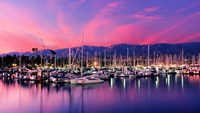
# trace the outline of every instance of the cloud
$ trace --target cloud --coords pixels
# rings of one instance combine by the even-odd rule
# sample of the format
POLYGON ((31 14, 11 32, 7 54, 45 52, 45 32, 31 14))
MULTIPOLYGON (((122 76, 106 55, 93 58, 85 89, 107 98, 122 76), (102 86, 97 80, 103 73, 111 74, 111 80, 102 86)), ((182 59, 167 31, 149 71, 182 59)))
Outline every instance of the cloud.
POLYGON ((162 18, 159 16, 149 16, 144 14, 139 13, 132 15, 133 18, 142 19, 153 20, 157 20, 162 18))
MULTIPOLYGON (((15 45, 16 47, 16 43, 21 46, 24 45, 29 44, 31 49, 32 44, 34 44, 36 46, 40 46, 41 42, 40 40, 42 36, 44 41, 45 39, 46 45, 46 46, 51 47, 53 44, 55 48, 57 48, 61 47, 60 44, 62 45, 63 43, 62 41, 58 40, 58 37, 62 37, 61 36, 58 31, 42 18, 38 19, 41 21, 39 22, 35 20, 38 20, 34 18, 38 18, 40 17, 35 15, 38 15, 33 13, 34 12, 25 12, 26 10, 19 9, 16 7, 12 5, 4 3, 1 3, 0 8, 2 12, 6 12, 6 14, 4 16, 4 20, 3 24, 1 21, 1 26, 4 26, 4 32, 0 34, 2 34, 1 40, 9 40, 4 42, 5 43, 8 45, 4 47, 9 48, 14 46, 11 45, 15 45), (16 38, 16 41, 10 39, 10 37, 12 38, 16 38), (30 40, 28 41, 32 43, 29 43, 25 40, 30 40), (39 23, 43 22, 42 23, 42 24, 39 23)), ((23 51, 29 50, 29 48, 27 46, 26 48, 20 47, 24 50, 23 51)))
POLYGON ((156 20, 161 19, 161 16, 154 15, 150 14, 160 9, 160 7, 156 6, 157 7, 153 7, 145 8, 144 11, 140 11, 131 15, 130 17, 132 18, 141 19, 152 20, 156 20))
POLYGON ((198 6, 198 8, 200 4, 199 0, 198 2, 194 2, 189 5, 187 5, 187 6, 182 8, 175 11, 177 13, 182 13, 183 12, 191 9, 198 6))
POLYGON ((86 0, 74 0, 70 1, 60 0, 47 0, 47 5, 50 10, 55 11, 59 11, 64 7, 68 8, 68 10, 71 9, 69 10, 74 10, 78 8, 80 6, 86 2, 86 0), (61 7, 58 7, 59 6, 61 7))
POLYGON ((111 26, 116 22, 115 15, 113 15, 113 12, 117 11, 121 3, 122 2, 113 2, 106 5, 106 6, 97 13, 96 14, 87 24, 86 27, 87 30, 86 30, 88 33, 86 35, 88 41, 90 42, 94 42, 96 41, 95 39, 100 35, 103 33, 99 30, 105 29, 103 30, 108 29, 110 28, 107 26, 111 26))
POLYGON ((144 34, 142 34, 142 33, 145 28, 141 25, 142 23, 143 22, 138 22, 140 23, 124 24, 120 25, 115 28, 109 33, 107 37, 110 37, 110 41, 109 42, 105 41, 106 43, 106 45, 110 45, 114 43, 114 44, 121 43, 127 43, 131 44, 136 43, 140 43, 144 40, 141 40, 144 38, 142 38, 144 34))
POLYGON ((195 38, 196 41, 200 41, 200 33, 196 33, 188 36, 185 36, 181 41, 180 39, 180 43, 186 42, 190 42, 194 41, 195 38))
MULTIPOLYGON (((183 26, 187 23, 191 23, 193 27, 193 24, 190 22, 192 21, 196 18, 199 18, 200 16, 200 12, 196 12, 196 13, 191 14, 181 18, 174 18, 174 19, 171 24, 168 25, 168 27, 164 27, 163 29, 159 31, 155 34, 153 34, 149 37, 148 38, 148 39, 146 42, 143 43, 145 43, 150 42, 148 40, 150 40, 151 40, 151 43, 160 42, 168 42, 173 39, 174 41, 170 43, 178 43, 180 40, 180 36, 182 36, 182 34, 183 33, 179 32, 178 33, 178 37, 177 35, 173 35, 173 34, 177 33, 176 31, 178 31, 178 29, 183 28, 183 26), (172 36, 169 35, 172 34, 172 35, 172 36)), ((187 37, 182 37, 181 40, 184 38, 185 38, 187 37)), ((184 29, 187 31, 188 31, 185 27, 184 29)), ((191 33, 190 34, 191 36, 191 33)))
MULTIPOLYGON (((199 33, 198 29, 199 27, 198 18, 200 17, 200 13, 196 11, 185 13, 181 16, 176 13, 167 14, 162 12, 161 8, 169 7, 162 4, 157 4, 160 6, 152 7, 148 5, 144 9, 142 6, 134 7, 131 5, 132 1, 126 1, 116 0, 112 1, 104 0, 99 1, 85 0, 72 0, 68 1, 64 0, 44 0, 48 2, 37 3, 42 5, 44 10, 39 10, 37 6, 33 6, 27 3, 27 6, 21 3, 17 4, 13 2, 3 1, 0 2, 0 45, 2 45, 3 49, 7 51, 16 51, 20 48, 24 51, 29 51, 32 46, 42 49, 41 38, 43 38, 46 48, 55 49, 67 47, 72 47, 81 45, 81 29, 85 28, 85 36, 84 45, 103 45, 107 46, 119 43, 131 43, 142 44, 162 42, 173 43, 183 41, 194 41, 198 39, 199 33), (19 44, 18 48, 15 46, 19 44)), ((182 10, 183 12, 188 8, 182 10)))
POLYGON ((87 1, 85 0, 78 0, 78 1, 71 4, 70 5, 71 8, 74 9, 78 7, 87 1))
POLYGON ((148 12, 149 13, 154 12, 160 9, 161 8, 157 6, 155 7, 146 8, 145 7, 144 12, 148 12))

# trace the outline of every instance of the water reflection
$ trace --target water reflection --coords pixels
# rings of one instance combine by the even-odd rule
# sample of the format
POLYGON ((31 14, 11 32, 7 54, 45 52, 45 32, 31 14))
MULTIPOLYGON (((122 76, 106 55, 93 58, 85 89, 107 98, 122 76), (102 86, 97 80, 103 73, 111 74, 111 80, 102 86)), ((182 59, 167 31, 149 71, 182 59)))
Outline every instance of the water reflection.
POLYGON ((126 88, 126 79, 124 77, 123 81, 124 91, 126 88))
POLYGON ((112 78, 108 81, 101 84, 89 85, 81 85, 59 84, 55 84, 31 82, 12 80, 7 78, 3 78, 0 82, 0 95, 1 99, 0 104, 0 112, 5 113, 58 113, 56 112, 63 113, 104 113, 102 112, 108 113, 113 112, 118 113, 127 112, 125 113, 139 112, 143 113, 150 112, 189 112, 199 112, 200 110, 197 106, 200 100, 199 94, 200 94, 200 76, 172 75, 163 75, 163 76, 151 78, 139 78, 135 79, 131 78, 112 78))
POLYGON ((137 82, 138 84, 138 88, 140 91, 140 79, 136 81, 139 81, 137 82))
POLYGON ((168 75, 167 78, 168 90, 170 87, 170 75, 168 75))
POLYGON ((184 80, 182 75, 181 77, 181 84, 183 90, 184 88, 184 80))
POLYGON ((156 90, 158 88, 159 82, 159 78, 157 76, 156 78, 156 90))
POLYGON ((110 86, 112 90, 113 88, 114 82, 114 78, 111 78, 110 81, 110 86))

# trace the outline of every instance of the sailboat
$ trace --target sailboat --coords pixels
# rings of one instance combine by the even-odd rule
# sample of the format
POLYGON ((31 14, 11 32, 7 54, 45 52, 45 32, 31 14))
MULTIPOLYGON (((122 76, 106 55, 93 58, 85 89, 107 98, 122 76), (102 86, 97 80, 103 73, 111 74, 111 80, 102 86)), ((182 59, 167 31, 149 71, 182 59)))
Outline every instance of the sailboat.
POLYGON ((70 82, 71 83, 86 84, 91 84, 100 83, 104 81, 96 77, 87 76, 89 77, 83 77, 83 44, 84 36, 84 32, 82 32, 82 44, 81 59, 81 77, 79 78, 71 79, 70 82))
POLYGON ((147 47, 148 51, 148 65, 145 69, 139 70, 138 74, 137 74, 133 77, 137 77, 135 78, 140 77, 150 77, 157 76, 157 72, 156 69, 155 69, 151 67, 150 66, 150 60, 149 56, 150 52, 149 49, 149 45, 147 46, 148 48, 147 47))

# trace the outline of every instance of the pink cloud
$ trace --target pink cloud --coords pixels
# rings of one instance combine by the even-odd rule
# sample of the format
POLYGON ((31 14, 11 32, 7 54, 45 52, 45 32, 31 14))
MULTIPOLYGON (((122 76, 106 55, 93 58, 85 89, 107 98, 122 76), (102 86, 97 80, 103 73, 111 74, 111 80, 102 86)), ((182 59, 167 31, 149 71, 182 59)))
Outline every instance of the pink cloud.
POLYGON ((87 1, 85 0, 78 0, 78 1, 71 4, 68 6, 71 7, 73 9, 75 9, 87 1))
POLYGON ((68 9, 73 10, 77 8, 86 2, 86 0, 79 0, 67 1, 63 1, 59 0, 61 1, 55 0, 47 0, 47 4, 49 9, 53 11, 57 10, 57 11, 61 10, 61 8, 56 6, 61 3, 64 4, 65 4, 65 5, 68 9))
POLYGON ((156 6, 158 7, 155 7, 145 8, 144 11, 150 13, 150 12, 154 12, 160 9, 160 7, 156 6))
POLYGON ((56 8, 55 7, 57 4, 57 0, 47 0, 47 5, 49 8, 50 9, 56 8))
MULTIPOLYGON (((52 34, 46 34, 46 36, 43 35, 48 32, 47 31, 47 30, 40 27, 39 22, 38 24, 36 20, 35 22, 33 15, 35 14, 30 15, 27 13, 13 6, 4 3, 0 5, 2 11, 6 11, 7 14, 4 17, 4 23, 0 23, 4 26, 4 30, 7 31, 3 33, 6 35, 2 35, 5 37, 0 37, 5 40, 6 40, 9 38, 7 37, 16 38, 16 41, 10 39, 4 43, 7 43, 7 46, 13 46, 9 43, 16 43, 22 46, 22 47, 25 52, 25 48, 24 50, 23 45, 30 44, 30 48, 31 48, 31 44, 33 44, 36 46, 37 46, 42 43, 41 42, 40 39, 42 36, 45 41, 49 43, 47 45, 52 43, 53 42, 59 43, 56 39, 56 37, 51 37, 54 36, 58 36, 52 28, 51 30, 51 27, 47 25, 48 27, 48 31, 51 31, 52 34), (28 40, 32 43, 29 43, 25 40, 28 40), (38 43, 39 44, 35 44, 34 42, 38 43), (33 39, 33 37, 35 38, 37 39, 33 39), (46 37, 47 36, 49 37, 46 37)), ((26 51, 30 49, 26 47, 26 51)), ((15 45, 16 47, 16 44, 12 44, 15 45)))
POLYGON ((155 20, 161 19, 161 17, 159 16, 148 16, 144 14, 140 14, 139 13, 132 15, 133 18, 142 19, 155 20))
MULTIPOLYGON (((175 19, 173 22, 173 24, 171 24, 167 27, 163 28, 163 30, 159 31, 157 32, 159 33, 153 34, 152 35, 148 37, 148 39, 145 43, 149 42, 147 41, 150 40, 152 41, 150 42, 167 42, 171 39, 169 39, 169 34, 172 33, 178 29, 185 24, 189 22, 195 18, 199 17, 200 16, 200 12, 199 12, 192 14, 188 16, 186 16, 183 18, 177 19, 179 20, 175 19)), ((176 41, 180 39, 176 37, 178 36, 172 36, 175 37, 176 40, 171 43, 176 43, 178 42, 176 41)), ((179 35, 181 35, 180 33, 179 35)))
POLYGON ((161 7, 153 7, 147 8, 139 12, 134 13, 127 8, 125 8, 124 2, 119 1, 109 2, 105 2, 101 3, 97 1, 92 1, 87 8, 94 8, 95 10, 89 12, 93 14, 83 14, 82 12, 76 13, 74 12, 80 11, 78 7, 84 4, 90 2, 85 0, 79 0, 68 2, 62 0, 62 7, 57 6, 61 4, 60 1, 52 0, 48 0, 45 12, 26 7, 20 7, 14 4, 10 4, 4 1, 0 3, 0 36, 1 40, 0 44, 4 46, 6 51, 15 51, 21 48, 23 52, 24 51, 30 51, 30 48, 38 46, 38 48, 43 49, 41 42, 41 38, 43 38, 46 48, 55 49, 63 48, 68 47, 80 46, 82 41, 81 38, 81 29, 85 28, 85 36, 84 45, 101 45, 108 46, 113 44, 122 43, 130 43, 143 44, 161 42, 169 42, 174 43, 180 41, 180 37, 184 41, 191 41, 199 36, 198 33, 191 34, 191 32, 184 34, 180 32, 186 31, 190 31, 186 28, 182 28, 187 24, 190 29, 194 29, 191 23, 193 20, 199 18, 200 14, 199 12, 185 16, 173 17, 173 14, 164 16, 157 15, 153 15, 152 12, 158 11, 161 7), (17 49, 16 45, 21 45, 17 49), (80 19, 80 15, 84 17, 80 19), (66 9, 62 8, 66 6, 66 9), (85 16, 89 16, 86 19, 85 16), (79 14, 78 16, 75 14, 79 14))
POLYGON ((190 42, 194 40, 195 39, 198 41, 200 41, 200 33, 197 33, 187 36, 181 40, 180 39, 180 43, 186 42, 190 42))
POLYGON ((129 17, 132 18, 141 19, 152 20, 157 20, 162 18, 160 16, 152 15, 148 14, 154 12, 160 9, 160 7, 156 6, 158 7, 155 7, 145 8, 144 11, 135 13, 129 17))
POLYGON ((99 30, 105 29, 109 29, 109 27, 107 27, 113 25, 116 21, 114 15, 112 15, 112 12, 117 10, 121 3, 122 2, 113 2, 109 4, 99 11, 94 17, 94 18, 91 19, 86 26, 86 32, 87 30, 86 36, 87 40, 91 42, 95 42, 97 36, 98 38, 100 34, 99 35, 99 30))
POLYGON ((143 26, 140 25, 140 23, 135 23, 137 24, 129 24, 121 25, 112 30, 108 35, 108 37, 112 37, 111 38, 110 40, 112 41, 107 42, 105 39, 105 41, 107 44, 108 45, 121 43, 127 43, 131 44, 136 43, 140 43, 142 42, 141 38, 142 36, 142 31, 144 30, 143 26))
POLYGON ((198 2, 195 2, 187 6, 182 8, 175 11, 177 13, 181 13, 187 10, 191 9, 200 5, 200 4, 199 0, 198 2))

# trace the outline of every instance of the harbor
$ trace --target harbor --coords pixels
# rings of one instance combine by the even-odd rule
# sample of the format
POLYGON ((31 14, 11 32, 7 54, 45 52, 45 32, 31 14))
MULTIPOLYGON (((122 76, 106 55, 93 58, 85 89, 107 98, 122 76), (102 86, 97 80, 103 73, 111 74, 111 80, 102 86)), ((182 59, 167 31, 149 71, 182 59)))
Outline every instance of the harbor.
MULTIPOLYGON (((164 63, 156 59, 152 60, 149 51, 143 66, 133 62, 135 57, 130 61, 129 55, 127 50, 127 56, 116 61, 115 54, 113 60, 109 61, 106 57, 101 59, 95 55, 95 57, 91 59, 81 57, 79 63, 73 62, 71 54, 67 55, 67 65, 64 67, 59 67, 55 58, 53 58, 54 62, 44 64, 43 68, 41 64, 32 65, 30 64, 24 65, 23 61, 19 55, 18 64, 13 63, 11 67, 6 66, 0 70, 0 95, 3 99, 0 103, 1 108, 0 112, 7 113, 14 111, 22 113, 30 112, 37 113, 53 113, 57 112, 62 113, 108 113, 112 112, 119 113, 125 112, 127 113, 138 112, 142 113, 153 112, 161 112, 165 113, 172 112, 199 112, 198 103, 200 99, 199 97, 200 79, 200 65, 198 64, 199 58, 193 58, 186 63, 180 58, 181 62, 173 61, 170 63, 170 59, 166 59, 164 63), (159 65, 154 65, 157 63, 154 63, 159 61, 159 65), (92 60, 92 63, 87 62, 92 60), (97 61, 102 62, 98 64, 97 61), (87 63, 87 65, 83 63, 87 63)), ((33 58, 32 62, 36 63, 33 58)))
MULTIPOLYGON (((176 74, 179 75, 200 75, 200 54, 188 58, 185 56, 184 51, 180 51, 181 54, 167 55, 160 55, 156 57, 152 53, 150 50, 150 46, 146 45, 147 52, 146 56, 140 57, 142 56, 135 56, 135 52, 131 55, 129 54, 130 52, 129 48, 126 48, 126 55, 117 57, 117 53, 107 55, 105 50, 103 56, 101 56, 101 52, 94 52, 94 54, 90 53, 90 58, 88 55, 88 51, 84 51, 84 46, 78 48, 73 52, 71 48, 67 48, 67 54, 59 59, 66 59, 61 61, 57 58, 57 54, 54 50, 50 50, 50 56, 45 55, 47 51, 44 46, 43 54, 37 56, 38 48, 32 48, 33 53, 31 53, 31 56, 14 55, 12 56, 16 58, 9 58, 8 60, 9 55, 1 57, 1 61, 0 78, 4 78, 21 81, 34 81, 42 83, 51 83, 51 82, 59 84, 59 83, 82 84, 91 84, 100 83, 111 79, 109 78, 118 77, 141 78, 150 77, 154 77, 171 74, 172 75, 176 74), (26 56, 28 60, 21 58, 26 56), (77 54, 81 54, 78 58, 77 54), (99 55, 96 54, 99 53, 99 55)), ((125 48, 121 48, 122 50, 125 48)))
POLYGON ((200 113, 199 102, 200 104, 200 21, 200 1, 196 0, 153 0, 53 0, 0 0, 0 113, 200 113))
POLYGON ((150 50, 150 46, 146 45, 147 56, 135 56, 135 51, 131 56, 129 53, 129 48, 126 48, 126 55, 117 56, 117 53, 105 55, 109 52, 104 51, 102 57, 100 51, 98 56, 96 51, 90 58, 87 51, 84 51, 84 46, 80 47, 77 50, 78 58, 69 47, 67 50, 67 54, 59 59, 66 59, 61 62, 57 57, 57 53, 53 50, 50 51, 52 57, 42 55, 35 57, 35 52, 39 49, 34 49, 30 56, 15 55, 8 59, 9 55, 1 57, 0 82, 0 95, 3 99, 0 103, 1 108, 0 112, 9 113, 14 110, 20 113, 53 113, 57 112, 62 113, 112 113, 110 112, 119 113, 125 112, 130 113, 134 112, 145 113, 152 112, 157 113, 161 112, 165 113, 172 112, 199 112, 198 103, 200 99, 199 97, 200 79, 200 55, 187 58, 182 49, 181 54, 167 55, 161 55, 156 58, 150 50), (27 57, 28 59, 23 58, 21 57, 27 57))
POLYGON ((144 113, 151 112, 161 112, 165 113, 172 112, 199 112, 198 104, 200 99, 199 94, 200 83, 200 79, 199 75, 190 76, 188 75, 161 75, 163 76, 140 78, 135 79, 131 77, 119 77, 111 78, 108 80, 98 84, 86 84, 88 85, 76 84, 65 83, 60 84, 54 83, 42 83, 35 81, 21 81, 14 79, 8 79, 4 78, 0 80, 0 95, 1 99, 0 104, 1 109, 0 110, 3 113, 11 112, 13 111, 23 113, 29 112, 34 113, 53 113, 57 112, 62 113, 103 113, 101 112, 108 113, 113 112, 118 113, 125 112, 129 113, 136 112, 144 113))

